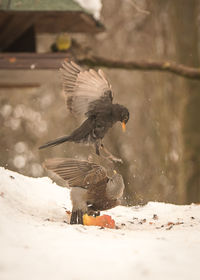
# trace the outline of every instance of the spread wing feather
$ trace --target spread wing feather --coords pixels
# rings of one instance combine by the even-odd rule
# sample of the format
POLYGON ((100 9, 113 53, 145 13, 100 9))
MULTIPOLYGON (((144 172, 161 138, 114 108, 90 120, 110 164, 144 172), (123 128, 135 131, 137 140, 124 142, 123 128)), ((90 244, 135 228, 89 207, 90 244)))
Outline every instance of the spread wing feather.
POLYGON ((55 158, 53 159, 49 159, 45 160, 44 165, 44 167, 48 170, 52 171, 62 178, 63 179, 67 181, 70 187, 82 187, 87 188, 97 184, 106 178, 107 178, 106 170, 101 166, 94 163, 82 160, 69 159, 59 158, 55 158))
POLYGON ((60 70, 62 74, 64 91, 66 96, 67 104, 68 109, 75 115, 82 117, 86 115, 93 102, 99 99, 106 97, 108 102, 112 102, 113 97, 111 89, 111 86, 107 80, 102 70, 100 68, 97 72, 92 69, 88 70, 84 70, 73 61, 64 61, 60 70))

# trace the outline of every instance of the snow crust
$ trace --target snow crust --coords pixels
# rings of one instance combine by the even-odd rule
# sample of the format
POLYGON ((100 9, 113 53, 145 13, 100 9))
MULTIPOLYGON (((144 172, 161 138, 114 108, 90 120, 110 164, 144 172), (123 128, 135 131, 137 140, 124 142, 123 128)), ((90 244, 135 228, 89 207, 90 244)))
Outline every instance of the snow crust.
POLYGON ((101 0, 75 0, 75 2, 76 2, 82 7, 90 12, 97 20, 100 19, 100 14, 102 6, 102 4, 101 0))
POLYGON ((97 227, 90 227, 79 225, 69 225, 66 210, 71 210, 71 204, 69 190, 58 186, 48 178, 30 178, 0 167, 0 280, 33 280, 56 279, 63 280, 114 279, 177 279, 200 279, 199 261, 200 257, 200 205, 187 205, 183 206, 154 202, 149 202, 145 207, 126 207, 120 206, 105 212, 115 219, 118 229, 101 229, 97 227))

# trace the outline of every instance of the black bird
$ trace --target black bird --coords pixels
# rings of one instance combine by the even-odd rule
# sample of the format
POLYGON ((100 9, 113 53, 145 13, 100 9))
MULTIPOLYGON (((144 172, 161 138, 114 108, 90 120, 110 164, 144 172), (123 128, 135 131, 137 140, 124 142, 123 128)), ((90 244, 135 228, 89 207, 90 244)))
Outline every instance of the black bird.
MULTIPOLYGON (((55 146, 64 142, 69 141, 77 143, 93 143, 96 148, 96 154, 100 155, 99 149, 103 147, 102 140, 109 128, 110 128, 118 121, 121 121, 123 130, 125 130, 125 125, 129 119, 129 112, 127 108, 119 104, 113 104, 113 94, 110 85, 101 69, 97 72, 91 69, 89 70, 85 70, 72 61, 64 61, 60 70, 63 78, 63 86, 66 97, 67 108, 76 116, 85 118, 82 124, 69 135, 58 138, 46 143, 38 148, 41 149, 52 146, 55 146)), ((110 153, 110 159, 116 160, 110 153)))
POLYGON ((57 175, 66 181, 71 189, 72 213, 70 223, 73 224, 83 224, 83 215, 87 213, 89 215, 98 215, 101 213, 99 211, 110 209, 120 204, 120 199, 122 196, 124 188, 124 184, 122 176, 114 171, 113 170, 113 175, 109 177, 105 168, 95 163, 83 160, 68 159, 62 158, 57 158, 53 159, 47 159, 43 164, 46 169, 52 171, 57 175))

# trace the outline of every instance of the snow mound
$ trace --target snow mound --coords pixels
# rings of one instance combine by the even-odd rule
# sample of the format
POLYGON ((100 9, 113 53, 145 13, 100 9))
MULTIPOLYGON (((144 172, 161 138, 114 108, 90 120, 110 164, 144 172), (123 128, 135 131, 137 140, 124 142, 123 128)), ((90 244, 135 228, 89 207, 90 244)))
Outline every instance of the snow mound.
POLYGON ((97 20, 100 19, 100 13, 102 8, 102 4, 101 0, 75 0, 75 2, 76 2, 82 7, 90 12, 97 20))
POLYGON ((58 186, 54 183, 48 178, 30 178, 14 172, 0 168, 0 192, 4 202, 12 209, 19 212, 27 215, 36 217, 40 218, 53 219, 57 219, 61 221, 66 218, 66 212, 65 208, 71 208, 71 203, 70 199, 69 190, 58 186))
POLYGON ((8 170, 0 168, 0 279, 4 280, 47 279, 64 279, 98 279, 172 279, 200 279, 199 265, 200 251, 200 205, 187 205, 183 206, 154 202, 149 202, 145 207, 126 207, 120 206, 105 212, 115 219, 118 229, 101 229, 97 227, 90 227, 79 225, 69 225, 66 210, 71 210, 71 204, 69 190, 58 186, 48 178, 30 178, 8 170))

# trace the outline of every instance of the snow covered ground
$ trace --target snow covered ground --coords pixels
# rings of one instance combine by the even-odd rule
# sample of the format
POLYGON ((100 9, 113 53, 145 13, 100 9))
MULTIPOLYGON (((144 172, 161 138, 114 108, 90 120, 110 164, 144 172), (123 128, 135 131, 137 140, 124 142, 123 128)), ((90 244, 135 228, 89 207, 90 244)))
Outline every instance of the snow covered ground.
POLYGON ((133 207, 129 208, 120 206, 114 209, 105 212, 115 219, 118 229, 101 229, 97 227, 90 227, 79 225, 69 225, 66 209, 71 210, 71 203, 69 197, 69 190, 58 186, 48 178, 30 178, 0 167, 0 280, 37 280, 44 279, 53 280, 57 279, 61 280, 116 279, 154 279, 182 279, 200 279, 200 205, 178 206, 169 204, 150 202, 145 207, 133 207))

